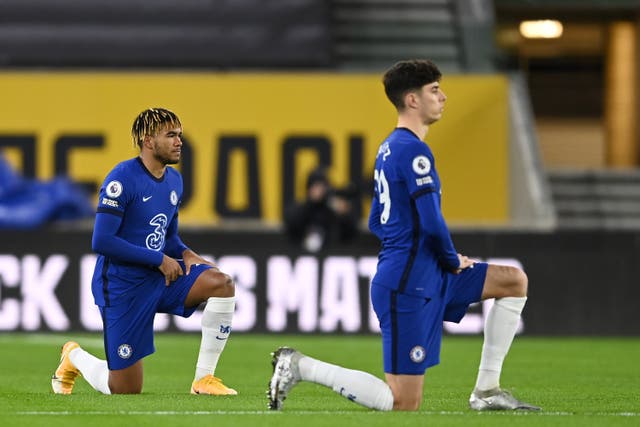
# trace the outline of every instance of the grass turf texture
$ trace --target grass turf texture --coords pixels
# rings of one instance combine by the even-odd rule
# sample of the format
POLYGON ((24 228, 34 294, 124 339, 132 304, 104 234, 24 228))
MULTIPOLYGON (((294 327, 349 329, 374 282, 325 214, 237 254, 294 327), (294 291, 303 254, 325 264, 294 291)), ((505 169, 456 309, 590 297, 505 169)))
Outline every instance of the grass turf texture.
POLYGON ((83 379, 78 379, 72 396, 53 395, 50 386, 50 377, 58 362, 60 345, 68 339, 77 340, 85 349, 98 356, 104 357, 100 335, 0 334, 0 424, 4 426, 148 426, 161 427, 182 425, 306 427, 332 425, 341 427, 406 426, 426 425, 449 426, 640 426, 640 339, 590 338, 517 338, 503 370, 502 385, 524 400, 544 407, 541 413, 503 412, 477 413, 467 409, 467 398, 474 384, 482 340, 477 337, 445 337, 440 365, 427 371, 423 404, 419 413, 378 413, 352 403, 321 386, 303 383, 292 390, 282 412, 268 412, 265 391, 271 373, 270 352, 281 345, 293 346, 310 355, 351 368, 366 370, 382 378, 380 339, 375 336, 334 336, 232 335, 216 372, 228 385, 237 389, 240 396, 230 397, 192 396, 189 391, 199 344, 199 335, 160 334, 156 336, 156 353, 145 359, 145 380, 143 394, 131 396, 103 396, 93 390, 83 379))

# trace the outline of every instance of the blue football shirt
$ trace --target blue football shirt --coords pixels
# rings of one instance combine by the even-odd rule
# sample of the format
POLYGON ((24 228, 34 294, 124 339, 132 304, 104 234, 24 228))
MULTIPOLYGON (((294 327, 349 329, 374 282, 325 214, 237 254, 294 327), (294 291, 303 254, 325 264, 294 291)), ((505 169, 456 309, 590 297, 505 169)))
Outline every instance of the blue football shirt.
POLYGON ((147 292, 149 286, 155 286, 165 278, 157 268, 162 262, 168 241, 177 239, 177 217, 183 189, 181 173, 168 166, 161 178, 154 177, 146 168, 139 157, 117 164, 106 177, 100 189, 93 240, 94 248, 98 247, 98 256, 92 282, 92 290, 97 305, 104 306, 115 304, 125 295, 131 292, 147 292))
POLYGON ((407 128, 396 128, 380 146, 376 157, 374 174, 375 184, 368 228, 381 240, 382 245, 378 259, 377 271, 371 283, 407 294, 426 297, 437 295, 441 290, 443 275, 459 266, 458 257, 440 209, 441 197, 441 183, 435 168, 434 156, 428 146, 407 128))

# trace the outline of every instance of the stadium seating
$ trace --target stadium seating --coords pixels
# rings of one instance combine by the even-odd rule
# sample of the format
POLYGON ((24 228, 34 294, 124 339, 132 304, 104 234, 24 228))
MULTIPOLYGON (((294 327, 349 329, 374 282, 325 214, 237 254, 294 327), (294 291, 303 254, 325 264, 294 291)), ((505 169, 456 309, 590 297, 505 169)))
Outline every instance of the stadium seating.
POLYGON ((359 69, 384 68, 391 62, 410 57, 427 57, 433 59, 444 70, 449 72, 466 71, 485 71, 494 69, 494 59, 492 35, 494 23, 491 1, 483 0, 472 2, 463 2, 452 0, 401 0, 393 1, 359 0, 334 0, 333 15, 335 38, 336 61, 340 66, 349 69, 359 69))
POLYGON ((328 8, 326 2, 319 0, 308 0, 265 2, 258 0, 224 1, 183 0, 178 2, 170 0, 62 0, 54 2, 39 0, 24 2, 20 0, 3 0, 0 5, 0 66, 21 67, 178 67, 183 69, 207 67, 211 68, 232 67, 322 67, 330 65, 331 57, 328 8))
POLYGON ((558 216, 558 226, 565 228, 577 228, 631 229, 640 229, 640 173, 636 170, 555 170, 548 174, 555 206, 558 216))

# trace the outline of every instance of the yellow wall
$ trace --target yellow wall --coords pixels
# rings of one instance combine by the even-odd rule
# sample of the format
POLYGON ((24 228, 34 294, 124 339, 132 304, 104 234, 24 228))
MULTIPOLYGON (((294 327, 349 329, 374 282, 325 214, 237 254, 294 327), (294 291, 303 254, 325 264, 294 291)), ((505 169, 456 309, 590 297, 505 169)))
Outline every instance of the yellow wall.
MULTIPOLYGON (((115 163, 136 155, 129 134, 132 121, 141 110, 154 106, 168 107, 179 115, 194 152, 194 180, 193 197, 181 214, 181 221, 196 224, 212 224, 221 218, 214 207, 218 142, 221 135, 253 135, 257 139, 260 204, 263 220, 280 221, 282 198, 282 151, 284 137, 294 135, 323 135, 331 141, 333 162, 329 171, 335 185, 346 184, 349 176, 349 137, 354 135, 364 137, 362 173, 369 174, 378 145, 395 125, 395 112, 384 96, 379 75, 324 74, 124 73, 0 73, 0 135, 33 135, 36 140, 36 170, 38 178, 49 179, 54 173, 54 143, 61 135, 103 135, 105 145, 103 149, 87 148, 74 151, 69 160, 71 178, 99 183, 115 163)), ((502 76, 446 76, 441 83, 448 99, 443 120, 432 127, 427 139, 436 156, 436 165, 443 181, 443 208, 448 222, 505 222, 508 218, 507 82, 502 76)), ((246 156, 239 152, 230 157, 228 206, 241 209, 246 203, 246 156)), ((306 174, 317 160, 313 154, 303 154, 297 157, 296 194, 301 195, 306 174)), ((21 160, 15 149, 6 149, 7 158, 19 168, 21 160)))

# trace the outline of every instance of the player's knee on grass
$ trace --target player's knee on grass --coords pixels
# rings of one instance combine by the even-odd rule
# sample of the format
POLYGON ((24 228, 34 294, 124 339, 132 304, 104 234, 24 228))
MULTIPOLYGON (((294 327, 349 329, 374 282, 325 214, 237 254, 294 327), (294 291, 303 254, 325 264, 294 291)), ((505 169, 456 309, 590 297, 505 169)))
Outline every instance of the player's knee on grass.
POLYGON ((142 391, 142 382, 135 379, 125 377, 121 375, 110 375, 109 382, 109 387, 111 394, 140 394, 142 391))
POLYGON ((392 392, 394 401, 393 406, 393 410, 402 411, 415 411, 419 409, 422 401, 422 381, 418 382, 412 381, 407 381, 407 378, 400 378, 392 376, 387 376, 389 386, 392 392))
POLYGON ((110 385, 110 388, 111 394, 140 394, 142 391, 142 387, 115 386, 110 385))
POLYGON ((419 409, 421 404, 422 396, 421 394, 410 393, 401 393, 397 396, 394 395, 394 404, 393 409, 399 411, 415 411, 419 409))

